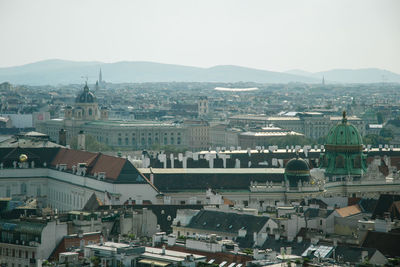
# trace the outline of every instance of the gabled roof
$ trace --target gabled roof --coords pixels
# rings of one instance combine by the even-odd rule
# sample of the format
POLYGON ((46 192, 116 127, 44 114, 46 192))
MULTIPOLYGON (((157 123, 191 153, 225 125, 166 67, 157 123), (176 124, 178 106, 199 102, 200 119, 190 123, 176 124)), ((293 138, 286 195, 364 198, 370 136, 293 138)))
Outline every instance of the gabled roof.
POLYGON ((107 179, 117 183, 148 183, 157 191, 159 190, 153 185, 150 182, 144 175, 137 170, 129 160, 122 158, 105 155, 101 153, 95 153, 84 151, 61 148, 50 164, 54 167, 58 164, 67 164, 67 170, 72 170, 72 166, 76 166, 80 163, 86 163, 87 167, 87 174, 93 176, 94 176, 100 172, 105 172, 106 178, 107 179))
POLYGON ((241 229, 245 229, 248 233, 259 232, 269 219, 269 217, 263 216, 258 216, 228 212, 224 212, 208 210, 201 210, 197 215, 193 217, 187 227, 192 228, 220 232, 237 233, 241 229))
POLYGON ((336 210, 336 211, 340 217, 347 217, 361 213, 361 211, 360 207, 356 204, 354 205, 353 205, 337 209, 336 210))

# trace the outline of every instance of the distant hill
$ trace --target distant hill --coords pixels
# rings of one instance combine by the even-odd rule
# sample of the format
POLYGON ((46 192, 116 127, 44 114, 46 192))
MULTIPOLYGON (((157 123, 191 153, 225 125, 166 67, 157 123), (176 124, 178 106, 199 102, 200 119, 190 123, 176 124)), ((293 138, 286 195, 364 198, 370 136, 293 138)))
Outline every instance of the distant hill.
POLYGON ((317 79, 322 82, 322 77, 324 77, 326 82, 345 83, 372 83, 391 82, 400 83, 400 75, 396 73, 387 70, 374 68, 366 68, 364 69, 335 69, 327 71, 313 73, 300 70, 291 70, 286 72, 286 73, 295 75, 299 75, 303 76, 317 79))
POLYGON ((125 61, 113 63, 93 62, 80 62, 52 59, 19 66, 4 68, 0 68, 0 83, 8 81, 13 84, 44 85, 54 85, 61 84, 82 83, 84 79, 82 78, 87 76, 90 83, 94 83, 98 78, 100 68, 102 69, 103 79, 108 82, 118 83, 133 82, 246 82, 273 83, 287 83, 291 82, 314 83, 320 83, 324 75, 326 82, 345 83, 373 83, 382 82, 383 75, 386 82, 400 82, 400 75, 386 70, 374 69, 358 69, 354 70, 344 69, 338 69, 322 72, 313 73, 300 70, 293 70, 286 72, 276 72, 230 65, 220 65, 209 68, 205 68, 149 62, 133 62, 125 61))
POLYGON ((106 81, 115 83, 132 82, 170 82, 174 81, 179 82, 241 82, 279 83, 298 82, 303 82, 308 83, 319 82, 315 78, 277 72, 234 66, 217 66, 209 68, 204 68, 167 64, 148 62, 119 62, 113 63, 91 62, 79 62, 60 60, 47 60, 15 67, 4 68, 0 68, 0 83, 7 81, 13 84, 50 85, 77 83, 82 83, 84 76, 88 76, 89 82, 95 82, 98 78, 99 69, 102 68, 103 78, 106 81))

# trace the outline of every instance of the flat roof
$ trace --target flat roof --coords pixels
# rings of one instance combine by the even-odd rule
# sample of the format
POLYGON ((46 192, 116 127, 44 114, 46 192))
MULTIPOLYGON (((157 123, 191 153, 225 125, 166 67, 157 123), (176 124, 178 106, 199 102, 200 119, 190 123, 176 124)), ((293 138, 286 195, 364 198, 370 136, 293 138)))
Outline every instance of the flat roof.
POLYGON ((138 170, 143 173, 146 174, 152 173, 157 174, 236 174, 240 173, 251 174, 283 174, 285 169, 283 168, 139 168, 138 170))
POLYGON ((290 135, 303 135, 303 134, 292 131, 287 131, 285 132, 245 132, 240 134, 240 135, 251 136, 269 136, 273 137, 276 136, 278 137, 290 135))

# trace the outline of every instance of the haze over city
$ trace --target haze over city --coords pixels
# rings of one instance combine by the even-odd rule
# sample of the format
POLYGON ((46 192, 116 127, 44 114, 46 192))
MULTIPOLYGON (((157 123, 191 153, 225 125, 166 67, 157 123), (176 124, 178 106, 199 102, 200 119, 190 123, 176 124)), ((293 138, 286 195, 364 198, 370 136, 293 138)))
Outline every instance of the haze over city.
POLYGON ((128 1, 43 1, 11 1, 1 0, 0 5, 0 30, 1 34, 0 67, 16 66, 48 59, 61 59, 79 61, 99 61, 106 62, 129 61, 147 61, 203 67, 209 67, 217 65, 236 65, 273 71, 285 71, 295 69, 316 72, 339 68, 378 68, 400 73, 400 33, 399 1, 394 0, 382 1, 363 0, 347 1, 308 0, 304 1, 287 0, 279 1, 128 1))

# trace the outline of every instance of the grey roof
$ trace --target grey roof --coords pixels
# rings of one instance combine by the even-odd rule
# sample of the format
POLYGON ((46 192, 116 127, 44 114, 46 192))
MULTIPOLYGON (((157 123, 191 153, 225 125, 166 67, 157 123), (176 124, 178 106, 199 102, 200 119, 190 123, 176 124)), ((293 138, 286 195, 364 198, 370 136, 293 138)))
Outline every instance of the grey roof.
POLYGON ((285 239, 280 239, 276 240, 272 237, 269 237, 264 243, 261 247, 261 249, 272 249, 273 251, 280 252, 280 248, 283 247, 291 247, 292 249, 292 255, 296 255, 299 256, 309 247, 310 243, 306 241, 302 242, 298 242, 292 241, 293 242, 288 241, 285 239))
POLYGON ((347 246, 340 245, 335 248, 335 254, 338 259, 339 257, 339 261, 341 262, 360 263, 361 259, 362 251, 367 251, 368 253, 368 257, 369 259, 376 253, 377 249, 375 248, 366 248, 347 246))
POLYGON ((320 218, 326 218, 334 211, 332 210, 320 209, 312 208, 308 208, 304 213, 304 214, 307 218, 307 219, 319 217, 320 218))
POLYGON ((269 219, 269 217, 263 216, 257 216, 244 214, 240 214, 229 212, 225 212, 206 210, 201 210, 197 215, 193 217, 187 227, 197 229, 208 230, 218 232, 225 232, 234 233, 243 228, 243 229, 247 230, 247 233, 259 232, 269 219))

